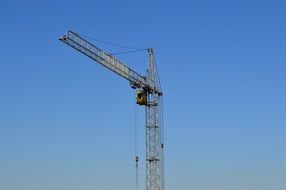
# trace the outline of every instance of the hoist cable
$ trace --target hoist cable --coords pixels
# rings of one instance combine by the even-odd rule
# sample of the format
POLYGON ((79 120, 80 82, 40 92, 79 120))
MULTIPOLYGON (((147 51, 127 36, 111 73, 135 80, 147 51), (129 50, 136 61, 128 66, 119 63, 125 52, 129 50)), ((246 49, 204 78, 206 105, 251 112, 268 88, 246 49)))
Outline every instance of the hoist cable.
MULTIPOLYGON (((138 106, 136 102, 134 104, 134 109, 135 121, 134 126, 135 130, 134 128, 135 136, 135 156, 136 172, 136 190, 138 190, 139 186, 139 163, 138 148, 139 150, 138 144, 139 146, 138 139, 139 130, 138 127, 138 106)), ((137 92, 135 89, 135 97, 137 96, 137 92)))
POLYGON ((161 170, 162 168, 161 172, 162 178, 161 180, 162 184, 162 190, 164 190, 164 183, 165 185, 164 178, 165 178, 164 173, 165 162, 164 161, 164 150, 165 146, 164 141, 164 121, 163 114, 164 116, 163 109, 164 111, 163 104, 163 96, 161 96, 160 105, 160 110, 161 108, 160 112, 161 128, 161 155, 162 153, 161 158, 161 170))

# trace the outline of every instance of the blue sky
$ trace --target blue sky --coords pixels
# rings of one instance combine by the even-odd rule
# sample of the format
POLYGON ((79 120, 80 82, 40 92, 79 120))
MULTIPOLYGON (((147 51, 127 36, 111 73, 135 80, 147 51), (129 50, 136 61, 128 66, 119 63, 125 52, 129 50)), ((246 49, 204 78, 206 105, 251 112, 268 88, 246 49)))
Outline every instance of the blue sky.
MULTIPOLYGON (((135 188, 134 145, 134 93, 126 81, 85 57, 56 39, 68 29, 105 41, 137 47, 153 47, 164 92, 164 106, 166 155, 166 189, 227 190, 284 190, 286 186, 286 117, 286 75, 286 25, 285 0, 197 1, 127 1, 25 1, 1 0, 0 5, 1 37, 0 70, 0 190, 60 190, 123 189, 130 190, 135 188)), ((118 58, 140 73, 144 74, 147 60, 146 53, 118 55, 118 58)), ((140 108, 140 190, 144 189, 144 111, 140 108)), ((116 52, 121 50, 99 43, 98 46, 111 52, 116 52)))

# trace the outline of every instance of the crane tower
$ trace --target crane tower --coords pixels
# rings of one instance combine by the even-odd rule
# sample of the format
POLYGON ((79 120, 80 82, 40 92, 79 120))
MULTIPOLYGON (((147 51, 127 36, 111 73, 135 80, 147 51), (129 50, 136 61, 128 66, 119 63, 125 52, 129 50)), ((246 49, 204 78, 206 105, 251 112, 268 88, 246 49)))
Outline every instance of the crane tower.
MULTIPOLYGON (((148 57, 147 71, 145 77, 139 74, 120 61, 110 54, 102 50, 82 37, 82 36, 68 29, 67 33, 58 39, 63 42, 112 71, 129 81, 132 88, 136 90, 137 94, 136 99, 136 103, 142 106, 145 106, 145 110, 146 152, 146 174, 145 176, 146 190, 164 190, 163 167, 163 151, 164 145, 163 143, 160 116, 162 114, 160 100, 163 95, 159 80, 153 55, 153 51, 151 48, 147 49, 148 57)), ((138 158, 136 156, 136 162, 138 162, 138 158)))

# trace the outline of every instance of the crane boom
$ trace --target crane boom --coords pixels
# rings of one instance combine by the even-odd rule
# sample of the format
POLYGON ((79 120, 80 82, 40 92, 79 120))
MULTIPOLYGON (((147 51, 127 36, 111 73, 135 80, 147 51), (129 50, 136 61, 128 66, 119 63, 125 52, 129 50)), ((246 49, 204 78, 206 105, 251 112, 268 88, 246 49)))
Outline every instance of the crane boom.
POLYGON ((126 65, 122 63, 117 59, 108 53, 102 50, 91 43, 89 42, 78 34, 70 30, 68 30, 66 34, 60 37, 59 40, 60 40, 87 56, 104 66, 122 77, 128 80, 133 87, 146 89, 148 91, 153 91, 159 93, 161 93, 161 91, 157 89, 157 87, 150 81, 145 78, 147 77, 142 76, 130 68, 126 65))

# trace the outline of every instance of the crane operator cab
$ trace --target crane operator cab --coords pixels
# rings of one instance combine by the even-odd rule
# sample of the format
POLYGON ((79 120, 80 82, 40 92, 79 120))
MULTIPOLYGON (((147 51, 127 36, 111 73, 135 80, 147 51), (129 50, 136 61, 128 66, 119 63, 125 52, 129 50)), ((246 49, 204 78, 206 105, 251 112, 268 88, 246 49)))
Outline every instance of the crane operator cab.
POLYGON ((142 88, 141 90, 137 90, 136 99, 136 103, 140 105, 146 105, 147 103, 147 95, 146 90, 145 92, 142 88))

